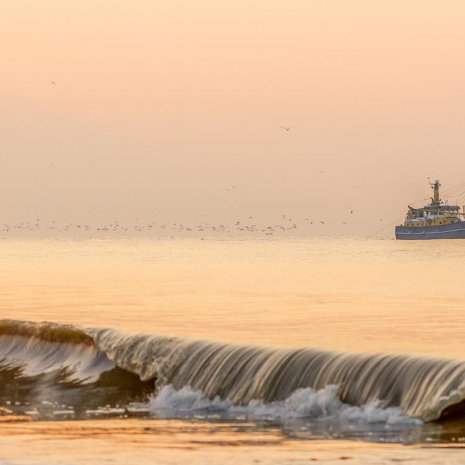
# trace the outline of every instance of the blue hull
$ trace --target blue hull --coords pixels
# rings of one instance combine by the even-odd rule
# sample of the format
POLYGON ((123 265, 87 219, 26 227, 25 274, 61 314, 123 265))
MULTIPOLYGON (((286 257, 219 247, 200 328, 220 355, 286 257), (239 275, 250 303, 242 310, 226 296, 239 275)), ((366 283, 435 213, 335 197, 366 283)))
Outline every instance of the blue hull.
POLYGON ((414 227, 396 226, 395 231, 396 239, 403 240, 420 240, 443 239, 465 239, 465 221, 461 221, 454 224, 425 227, 414 227))

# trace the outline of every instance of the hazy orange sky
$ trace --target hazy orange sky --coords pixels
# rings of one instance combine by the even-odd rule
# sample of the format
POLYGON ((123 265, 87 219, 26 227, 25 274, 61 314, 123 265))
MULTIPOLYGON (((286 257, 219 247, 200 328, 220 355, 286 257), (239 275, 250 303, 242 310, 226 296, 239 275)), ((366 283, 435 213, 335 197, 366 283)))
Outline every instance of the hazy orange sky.
POLYGON ((359 215, 352 231, 363 232, 377 227, 380 216, 391 222, 402 215, 408 203, 428 196, 427 176, 440 178, 447 189, 465 180, 465 3, 461 0, 246 0, 126 0, 5 0, 1 1, 0 36, 2 47, 0 66, 0 194, 2 201, 2 222, 28 220, 40 217, 65 221, 151 218, 160 211, 186 222, 205 214, 211 218, 231 219, 241 215, 279 216, 283 213, 305 216, 314 215, 336 218, 354 207, 359 215), (293 126, 288 133, 279 126, 293 126))

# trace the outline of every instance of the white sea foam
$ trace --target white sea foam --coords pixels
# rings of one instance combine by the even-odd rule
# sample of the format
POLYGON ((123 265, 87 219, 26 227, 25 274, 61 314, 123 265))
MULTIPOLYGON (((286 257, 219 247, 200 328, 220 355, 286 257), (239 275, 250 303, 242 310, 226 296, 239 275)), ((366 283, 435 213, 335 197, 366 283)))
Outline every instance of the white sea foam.
POLYGON ((379 402, 366 405, 361 407, 351 406, 342 402, 339 397, 339 387, 332 385, 317 391, 310 388, 298 389, 284 401, 277 401, 266 404, 257 400, 253 400, 244 406, 238 406, 227 400, 221 400, 218 396, 211 400, 198 391, 185 387, 177 390, 170 386, 166 386, 161 389, 157 396, 150 401, 150 411, 156 415, 183 416, 215 413, 229 417, 245 417, 249 419, 277 419, 342 420, 357 423, 381 423, 389 425, 400 424, 409 425, 422 424, 422 420, 403 415, 399 407, 382 408, 379 402))

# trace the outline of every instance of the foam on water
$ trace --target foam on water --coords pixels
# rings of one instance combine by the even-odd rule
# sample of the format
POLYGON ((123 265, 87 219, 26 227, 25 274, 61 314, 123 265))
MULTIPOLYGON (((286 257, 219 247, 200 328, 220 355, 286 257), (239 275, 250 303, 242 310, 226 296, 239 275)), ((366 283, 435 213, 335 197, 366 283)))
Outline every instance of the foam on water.
POLYGON ((171 386, 165 386, 150 402, 149 407, 152 413, 159 415, 178 416, 183 417, 205 413, 215 413, 229 417, 245 417, 249 419, 263 419, 272 420, 279 419, 340 420, 359 423, 381 423, 389 425, 418 425, 424 423, 420 420, 403 415, 399 407, 382 408, 378 403, 374 403, 359 407, 344 404, 340 399, 338 386, 331 385, 318 391, 311 388, 303 388, 296 391, 283 401, 276 401, 266 404, 258 400, 252 400, 245 406, 236 405, 227 400, 222 400, 217 396, 210 400, 203 394, 188 387, 184 387, 178 390, 171 386))

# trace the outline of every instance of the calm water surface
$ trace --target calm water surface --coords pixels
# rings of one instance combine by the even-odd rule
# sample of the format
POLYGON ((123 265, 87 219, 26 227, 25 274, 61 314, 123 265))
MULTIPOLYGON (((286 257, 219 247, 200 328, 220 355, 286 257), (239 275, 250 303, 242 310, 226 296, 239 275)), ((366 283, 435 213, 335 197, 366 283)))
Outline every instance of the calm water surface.
MULTIPOLYGON (((20 320, 51 321, 192 338, 287 347, 309 347, 361 352, 389 352, 465 359, 463 336, 465 327, 463 262, 465 255, 465 241, 398 242, 391 240, 327 238, 319 239, 227 241, 199 240, 108 240, 90 241, 0 240, 0 317, 20 320)), ((381 433, 376 426, 338 430, 337 426, 218 418, 202 415, 187 418, 103 419, 89 421, 46 421, 16 422, 7 417, 0 424, 0 459, 10 463, 159 463, 300 463, 311 461, 363 463, 465 463, 465 429, 460 421, 449 424, 383 428, 381 433)))

